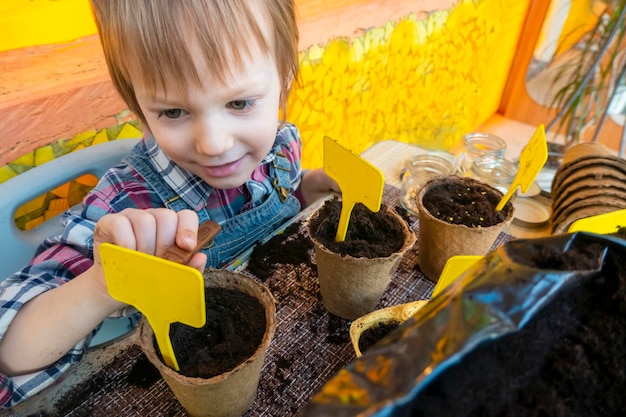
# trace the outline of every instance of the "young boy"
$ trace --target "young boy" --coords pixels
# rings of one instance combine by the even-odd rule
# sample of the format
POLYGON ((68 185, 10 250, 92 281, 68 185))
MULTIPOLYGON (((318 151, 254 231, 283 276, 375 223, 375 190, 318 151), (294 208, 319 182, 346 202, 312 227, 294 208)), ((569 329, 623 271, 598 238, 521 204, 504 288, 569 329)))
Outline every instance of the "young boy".
POLYGON ((201 270, 206 266, 219 267, 283 223, 306 205, 339 187, 320 170, 301 172, 301 142, 296 127, 279 120, 279 108, 283 108, 298 69, 298 38, 293 0, 91 0, 110 74, 117 90, 145 127, 145 136, 120 166, 111 169, 84 201, 83 211, 68 214, 65 234, 47 240, 29 266, 3 282, 0 291, 0 402, 9 407, 51 384, 72 364, 80 361, 93 334, 103 320, 126 306, 109 297, 97 249, 104 241, 158 256, 174 244, 189 250, 195 246, 198 225, 211 218, 223 227, 211 246, 191 258, 189 265, 201 270))

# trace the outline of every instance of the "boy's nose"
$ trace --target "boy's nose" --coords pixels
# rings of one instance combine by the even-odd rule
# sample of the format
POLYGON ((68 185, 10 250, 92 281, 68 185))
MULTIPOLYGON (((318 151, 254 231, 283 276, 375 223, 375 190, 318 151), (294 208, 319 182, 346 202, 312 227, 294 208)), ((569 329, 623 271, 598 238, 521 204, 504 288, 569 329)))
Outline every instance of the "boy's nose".
POLYGON ((197 122, 195 130, 195 144, 197 152, 207 156, 218 156, 223 154, 233 146, 233 138, 227 123, 218 117, 208 117, 197 122))

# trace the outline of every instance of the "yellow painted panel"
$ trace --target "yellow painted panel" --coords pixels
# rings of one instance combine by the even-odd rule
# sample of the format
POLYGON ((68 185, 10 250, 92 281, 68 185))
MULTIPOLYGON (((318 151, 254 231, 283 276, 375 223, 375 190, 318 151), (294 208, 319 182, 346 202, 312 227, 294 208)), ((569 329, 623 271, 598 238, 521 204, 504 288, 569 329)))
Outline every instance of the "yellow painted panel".
MULTIPOLYGON (((59 211, 51 210, 46 210, 43 217, 43 221, 47 221, 53 218, 58 215, 62 214, 66 210, 57 210, 59 211)), ((30 223, 29 225, 28 223, 27 227, 31 227, 30 223)))
POLYGON ((96 176, 89 174, 87 174, 80 177, 75 180, 78 184, 83 185, 90 187, 94 187, 97 183, 99 179, 95 177, 96 176))
POLYGON ((53 212, 58 212, 63 211, 69 208, 68 200, 64 198, 54 198, 56 199, 51 199, 48 206, 48 210, 45 212, 55 211, 53 212))
POLYGON ((92 17, 88 0, 1 0, 0 5, 0 27, 2 31, 0 38, 0 52, 29 46, 67 42, 78 38, 96 33, 96 28, 92 17))
POLYGON ((45 220, 44 216, 40 216, 33 219, 25 223, 24 228, 24 230, 30 230, 42 224, 45 220))
POLYGON ((429 148, 447 150, 457 145, 465 133, 473 130, 497 111, 513 60, 530 0, 461 0, 453 8, 430 13, 426 19, 419 20, 413 15, 366 31, 362 36, 349 39, 336 39, 302 52, 301 83, 292 91, 287 108, 287 119, 299 127, 304 141, 303 166, 312 169, 321 162, 321 138, 327 134, 359 153, 376 142, 390 139, 417 144, 429 148))
POLYGON ((55 157, 52 146, 44 146, 39 148, 35 152, 35 166, 41 165, 54 159, 55 157))
POLYGON ((109 140, 108 134, 106 129, 103 129, 97 133, 94 137, 92 144, 92 146, 95 145, 103 143, 110 141, 109 140))
POLYGON ((66 183, 52 190, 51 189, 51 194, 62 198, 63 199, 67 199, 67 198, 69 194, 70 183, 66 183))
POLYGON ((117 139, 137 138, 141 138, 143 137, 143 133, 138 129, 130 123, 126 123, 118 134, 116 138, 117 139))
POLYGON ((35 156, 34 151, 30 153, 26 154, 13 161, 12 164, 19 165, 27 166, 29 167, 33 167, 35 163, 35 156))
POLYGON ((47 201, 47 196, 48 195, 44 194, 19 207, 16 211, 15 218, 23 216, 40 209, 44 207, 47 201))
POLYGON ((18 174, 8 165, 4 165, 6 166, 0 167, 0 183, 4 182, 16 176, 18 174))

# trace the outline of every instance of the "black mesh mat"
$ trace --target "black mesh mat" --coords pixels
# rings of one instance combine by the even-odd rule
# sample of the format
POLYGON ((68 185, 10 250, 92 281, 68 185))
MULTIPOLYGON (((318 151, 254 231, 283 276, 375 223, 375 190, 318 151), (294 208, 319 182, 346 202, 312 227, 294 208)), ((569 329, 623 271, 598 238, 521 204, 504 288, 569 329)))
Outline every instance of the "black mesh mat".
MULTIPOLYGON (((335 317, 326 312, 320 300, 316 271, 305 264, 279 266, 277 272, 265 282, 276 298, 278 323, 275 336, 267 353, 256 400, 245 417, 264 416, 271 417, 294 416, 322 386, 342 368, 356 357, 348 336, 350 322, 335 317)), ((72 390, 54 405, 56 414, 71 416, 186 416, 185 412, 167 386, 137 346, 133 345, 119 354, 112 363, 97 373, 89 380, 72 390)), ((418 250, 417 245, 407 253, 382 298, 379 308, 411 301, 429 298, 435 284, 424 277, 417 266, 418 250)), ((398 206, 398 189, 386 185, 383 202, 392 208, 398 206)), ((407 221, 418 231, 417 218, 407 216, 407 221)), ((495 245, 510 239, 510 235, 502 234, 495 245)), ((304 233, 303 228, 297 233, 304 233)))

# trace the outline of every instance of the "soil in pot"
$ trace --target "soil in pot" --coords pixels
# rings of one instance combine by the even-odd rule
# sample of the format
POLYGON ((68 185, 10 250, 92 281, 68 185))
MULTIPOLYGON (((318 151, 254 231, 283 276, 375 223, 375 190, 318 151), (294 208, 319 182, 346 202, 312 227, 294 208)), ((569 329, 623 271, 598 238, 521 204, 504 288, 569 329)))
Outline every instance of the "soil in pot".
POLYGON ((437 282, 447 262, 451 257, 461 255, 471 255, 482 256, 487 254, 504 229, 512 220, 514 212, 513 205, 509 200, 499 212, 495 209, 503 197, 501 192, 485 183, 471 178, 452 175, 434 178, 418 191, 417 202, 419 221, 419 258, 420 269, 425 276, 432 281, 437 282))
MULTIPOLYGON (((611 277, 598 274, 582 284, 561 292, 519 331, 482 344, 464 357, 462 361, 446 369, 424 388, 406 409, 394 415, 429 416, 586 416, 624 415, 626 411, 626 353, 626 274, 619 259, 616 263, 619 270, 611 271, 611 277)), ((519 262, 547 269, 578 270, 598 267, 599 254, 603 248, 599 245, 589 245, 584 247, 575 247, 565 252, 547 250, 527 256, 520 256, 519 262)))
POLYGON ((262 342, 266 327, 265 310, 257 299, 243 292, 224 288, 205 288, 206 310, 206 325, 200 328, 196 328, 180 323, 173 323, 170 328, 170 339, 180 367, 179 373, 189 377, 210 378, 231 370, 239 364, 252 356, 262 342))
POLYGON ((390 321, 388 322, 383 322, 375 326, 373 326, 365 330, 361 335, 358 342, 359 350, 363 353, 382 339, 386 336, 391 332, 399 327, 400 323, 396 321, 390 321))
POLYGON ((348 226, 345 240, 341 242, 335 242, 341 209, 341 201, 336 198, 326 201, 320 210, 318 215, 311 219, 310 229, 317 240, 332 252, 342 255, 349 255, 356 258, 372 258, 387 257, 399 251, 405 243, 402 227, 393 216, 387 213, 386 206, 382 204, 380 210, 374 213, 361 203, 357 203, 353 208, 348 226))
POLYGON ((495 208, 503 197, 492 189, 475 182, 470 188, 461 182, 451 182, 434 186, 423 198, 423 203, 425 207, 432 215, 441 220, 453 224, 460 224, 469 227, 488 227, 502 223, 511 209, 512 203, 508 202, 503 210, 497 212, 495 208))

